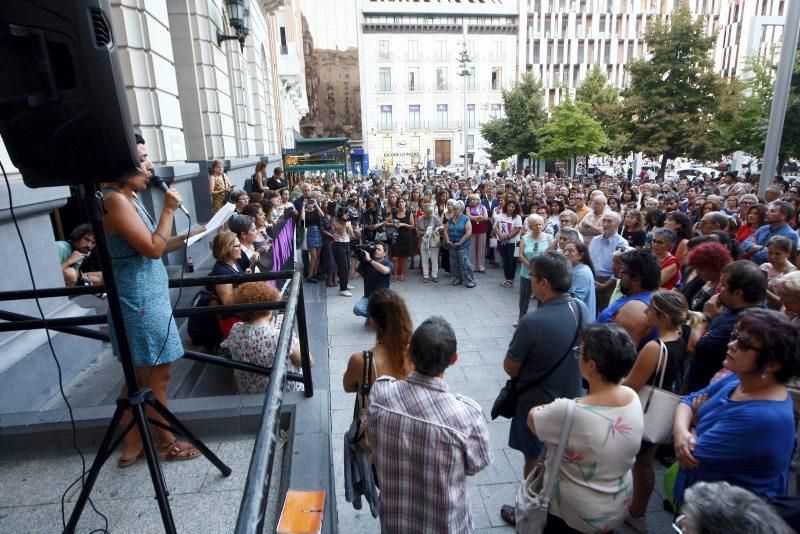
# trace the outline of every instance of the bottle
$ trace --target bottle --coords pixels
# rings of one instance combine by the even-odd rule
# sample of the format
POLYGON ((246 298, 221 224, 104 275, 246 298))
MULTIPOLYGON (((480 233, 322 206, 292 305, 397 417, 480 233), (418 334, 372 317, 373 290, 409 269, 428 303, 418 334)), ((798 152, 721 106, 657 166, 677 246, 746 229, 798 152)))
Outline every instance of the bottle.
POLYGON ((194 265, 193 261, 191 257, 189 257, 187 261, 187 272, 189 273, 193 273, 194 271, 194 265))

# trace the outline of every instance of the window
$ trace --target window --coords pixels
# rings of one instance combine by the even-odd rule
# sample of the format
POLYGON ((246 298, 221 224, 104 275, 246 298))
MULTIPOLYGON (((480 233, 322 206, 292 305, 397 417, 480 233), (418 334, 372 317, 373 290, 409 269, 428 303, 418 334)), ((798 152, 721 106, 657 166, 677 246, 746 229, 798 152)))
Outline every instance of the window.
POLYGON ((419 54, 419 45, 418 41, 414 40, 410 40, 408 43, 408 59, 412 61, 417 61, 420 59, 419 54))
POLYGON ((533 4, 532 10, 531 11, 535 13, 540 13, 541 11, 541 0, 532 0, 533 4))
POLYGON ((391 92, 391 68, 381 67, 379 70, 379 92, 391 92))
POLYGON ((390 60, 389 44, 389 40, 378 40, 378 56, 379 60, 390 60))
POLYGON ((629 60, 633 59, 634 53, 634 45, 633 41, 630 41, 627 46, 627 59, 629 60))
POLYGON ((568 28, 568 19, 566 15, 562 15, 561 22, 561 32, 560 37, 566 37, 568 28))
POLYGON ((557 63, 561 64, 565 62, 564 59, 564 42, 560 41, 557 46, 557 63))
POLYGON ((467 136, 467 150, 469 151, 473 151, 474 153, 475 147, 475 136, 474 134, 470 134, 468 135, 467 136))
POLYGON ((477 91, 476 78, 476 67, 468 67, 469 74, 467 77, 467 91, 477 91))
POLYGON ((600 16, 599 23, 599 31, 601 34, 605 33, 606 29, 606 19, 604 16, 600 16))
POLYGON ((502 86, 502 77, 501 73, 502 69, 500 68, 493 68, 491 74, 491 90, 500 90, 502 86))
POLYGON ((551 26, 550 16, 545 16, 544 19, 544 33, 546 38, 550 38, 551 26))
POLYGON ((501 110, 501 104, 497 103, 495 103, 490 105, 490 110, 489 115, 490 119, 494 119, 499 118, 501 110))
POLYGON ((576 36, 580 38, 580 37, 584 37, 583 32, 583 23, 582 19, 578 18, 576 21, 576 36))
POLYGON ((419 68, 410 68, 408 72, 408 92, 417 92, 422 90, 421 85, 420 79, 419 68))
POLYGON ((444 91, 448 90, 448 71, 447 67, 436 67, 436 91, 444 91))
POLYGON ((584 62, 584 54, 586 46, 586 41, 583 41, 583 44, 579 43, 577 49, 577 63, 580 63, 579 64, 584 62))
POLYGON ((476 117, 476 113, 475 104, 467 104, 467 128, 477 128, 476 117))
POLYGON ((379 125, 381 130, 393 130, 392 117, 392 105, 381 105, 380 108, 380 123, 379 125))
POLYGON ((409 105, 409 113, 408 130, 417 130, 421 129, 420 105, 409 105))
POLYGON ((606 42, 604 46, 604 49, 603 58, 604 63, 610 63, 610 42, 606 42))
POLYGON ((538 41, 533 44, 532 55, 532 59, 531 63, 536 64, 540 63, 540 44, 538 41))
POLYGON ((446 128, 448 121, 448 104, 437 104, 437 128, 446 128))
POLYGON ((436 43, 436 60, 444 60, 448 59, 447 54, 447 45, 446 41, 442 40, 438 40, 436 43))

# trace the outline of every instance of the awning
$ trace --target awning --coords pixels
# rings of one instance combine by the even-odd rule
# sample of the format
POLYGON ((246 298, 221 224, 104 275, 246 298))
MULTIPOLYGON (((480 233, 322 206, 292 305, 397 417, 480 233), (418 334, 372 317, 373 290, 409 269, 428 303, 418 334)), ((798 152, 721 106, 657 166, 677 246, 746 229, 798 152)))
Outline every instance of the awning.
POLYGON ((295 138, 295 147, 292 149, 287 149, 284 153, 293 155, 314 154, 318 154, 326 151, 336 149, 348 145, 349 139, 346 137, 331 137, 327 138, 295 138))
POLYGON ((329 163, 294 165, 285 167, 285 172, 302 172, 309 171, 311 172, 332 170, 345 171, 345 163, 331 162, 329 163))

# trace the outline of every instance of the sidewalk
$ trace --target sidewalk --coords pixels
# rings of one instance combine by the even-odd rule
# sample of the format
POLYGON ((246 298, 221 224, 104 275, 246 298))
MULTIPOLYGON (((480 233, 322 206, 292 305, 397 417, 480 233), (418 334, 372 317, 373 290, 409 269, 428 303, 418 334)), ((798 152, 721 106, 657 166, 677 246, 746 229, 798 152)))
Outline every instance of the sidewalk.
MULTIPOLYGON (((422 284, 420 270, 409 271, 405 282, 394 282, 391 287, 405 298, 415 327, 429 316, 440 315, 450 322, 457 334, 459 361, 445 372, 445 379, 452 391, 471 397, 482 405, 491 438, 494 457, 493 463, 478 475, 468 478, 468 491, 474 527, 480 533, 513 533, 512 529, 502 521, 499 510, 502 504, 513 504, 516 490, 522 479, 523 456, 507 446, 510 421, 500 418, 492 423, 489 414, 491 405, 506 379, 502 364, 518 313, 518 283, 512 289, 500 287, 501 270, 489 268, 485 274, 476 273, 477 287, 451 286, 445 272, 440 270, 440 283, 422 284)), ((363 293, 362 279, 353 280, 353 297, 347 298, 338 295, 338 287, 327 290, 333 454, 339 525, 339 532, 380 532, 379 522, 371 516, 367 506, 358 512, 344 500, 343 463, 343 436, 352 418, 354 395, 343 393, 341 382, 350 354, 373 347, 375 340, 374 332, 364 326, 364 319, 352 315, 352 306, 363 293)), ((651 533, 670 532, 672 516, 661 510, 661 479, 664 469, 657 465, 656 491, 651 499, 648 521, 651 533)))

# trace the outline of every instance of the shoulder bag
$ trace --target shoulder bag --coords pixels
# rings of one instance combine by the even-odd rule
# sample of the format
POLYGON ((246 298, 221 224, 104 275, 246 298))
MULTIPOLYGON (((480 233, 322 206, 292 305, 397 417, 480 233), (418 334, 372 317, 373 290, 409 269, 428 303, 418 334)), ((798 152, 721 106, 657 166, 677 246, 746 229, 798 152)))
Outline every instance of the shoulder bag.
POLYGON ((571 430, 574 418, 575 402, 571 399, 567 405, 567 412, 558 445, 546 486, 543 481, 548 470, 546 464, 546 454, 550 445, 546 446, 540 455, 535 468, 528 475, 520 485, 517 491, 515 504, 516 532, 520 534, 537 534, 543 532, 546 525, 550 499, 552 497, 559 474, 560 465, 571 430))
POLYGON ((363 351, 363 366, 362 379, 359 385, 354 406, 353 423, 355 427, 354 441, 357 446, 364 450, 371 450, 366 432, 366 422, 368 406, 368 398, 372 381, 376 375, 374 360, 372 351, 363 351))
POLYGON ((669 441, 672 434, 674 413, 682 398, 668 390, 663 389, 663 384, 668 358, 666 345, 659 339, 660 353, 654 377, 654 385, 645 385, 637 392, 642 406, 644 417, 643 440, 654 444, 665 443, 669 441))
MULTIPOLYGON (((516 414, 516 410, 519 399, 526 392, 544 382, 562 363, 571 352, 582 329, 583 314, 581 306, 572 299, 571 303, 575 302, 578 312, 577 321, 577 325, 574 337, 567 350, 554 366, 534 381, 522 388, 517 388, 517 378, 508 379, 495 400, 491 410, 491 418, 493 420, 500 416, 511 418, 516 414)), ((522 369, 519 370, 521 375, 522 369)))

